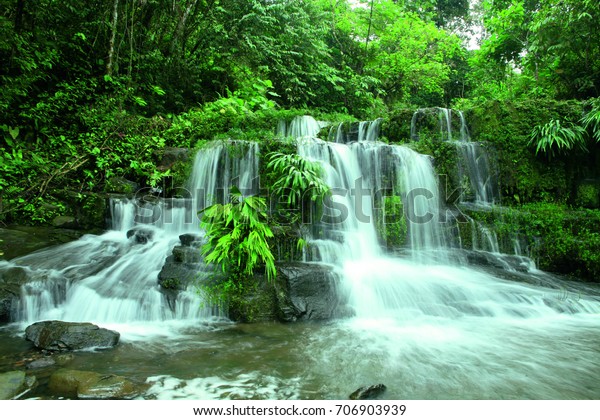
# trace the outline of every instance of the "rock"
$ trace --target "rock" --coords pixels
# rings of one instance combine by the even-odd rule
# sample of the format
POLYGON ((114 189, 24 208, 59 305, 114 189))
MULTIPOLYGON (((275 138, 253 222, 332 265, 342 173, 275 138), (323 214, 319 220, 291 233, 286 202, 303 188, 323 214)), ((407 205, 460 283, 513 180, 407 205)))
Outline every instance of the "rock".
POLYGON ((180 241, 182 246, 187 247, 197 247, 201 246, 203 242, 203 238, 200 236, 195 234, 187 233, 188 234, 183 234, 179 236, 180 241))
POLYGON ((348 399, 355 400, 368 400, 375 399, 382 395, 387 389, 384 384, 376 384, 378 385, 373 385, 359 388, 350 395, 348 399))
POLYGON ((127 233, 127 238, 132 238, 133 241, 138 244, 145 244, 152 240, 154 236, 154 231, 149 229, 143 228, 132 228, 127 233))
POLYGON ((6 322, 10 321, 13 302, 20 297, 21 290, 21 286, 27 282, 29 278, 26 269, 18 266, 9 266, 7 262, 5 266, 0 267, 0 322, 6 322))
POLYGON ((54 227, 61 228, 77 228, 78 226, 75 217, 62 215, 64 216, 58 216, 53 219, 52 224, 54 227))
POLYGON ((158 275, 158 282, 163 288, 173 290, 186 290, 189 284, 194 283, 200 278, 200 267, 196 264, 177 261, 174 255, 167 257, 166 261, 158 275))
POLYGON ((120 376, 110 374, 104 375, 94 372, 65 369, 59 369, 51 375, 48 386, 51 392, 58 396, 70 398, 75 397, 83 399, 131 399, 139 394, 139 390, 132 382, 125 378, 120 376))
POLYGON ((42 369, 54 366, 57 362, 51 357, 44 357, 39 359, 38 359, 31 362, 27 364, 27 369, 42 369))
POLYGON ((120 337, 120 333, 107 329, 101 328, 91 323, 74 323, 59 321, 43 321, 32 324, 26 328, 26 339, 33 342, 35 346, 41 349, 53 351, 67 351, 88 348, 98 347, 102 348, 115 346, 118 342, 120 337))
POLYGON ((326 320, 346 315, 344 306, 346 298, 340 295, 338 289, 339 279, 331 267, 317 264, 297 262, 293 263, 280 263, 277 268, 278 272, 276 282, 274 283, 276 299, 276 314, 279 321, 290 322, 301 320, 326 320))
POLYGON ((200 263, 203 259, 202 255, 199 249, 186 246, 177 246, 173 248, 172 253, 175 262, 188 263, 200 263))
POLYGON ((23 394, 34 387, 36 383, 35 377, 27 377, 23 371, 13 371, 0 374, 0 400, 6 400, 13 399, 23 394))

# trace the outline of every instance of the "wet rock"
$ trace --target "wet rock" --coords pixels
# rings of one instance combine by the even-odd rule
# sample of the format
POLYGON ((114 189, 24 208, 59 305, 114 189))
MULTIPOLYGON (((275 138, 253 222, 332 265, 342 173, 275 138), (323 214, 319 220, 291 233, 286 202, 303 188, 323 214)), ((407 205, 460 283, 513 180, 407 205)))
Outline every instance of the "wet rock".
POLYGON ((29 280, 26 268, 6 265, 0 269, 0 322, 6 322, 10 321, 11 313, 13 302, 20 297, 21 286, 29 280))
POLYGON ((13 371, 0 374, 0 400, 4 400, 13 399, 25 393, 34 387, 36 383, 35 377, 27 377, 23 371, 13 371))
POLYGON ((59 228, 77 228, 78 226, 76 219, 72 216, 61 215, 54 218, 52 222, 52 226, 59 228))
POLYGON ((51 367, 55 365, 56 365, 56 361, 54 358, 50 357, 45 357, 32 361, 27 364, 27 369, 42 369, 51 367))
POLYGON ((202 245, 203 239, 201 236, 195 234, 187 233, 188 234, 183 234, 179 236, 180 241, 182 246, 187 247, 198 247, 202 245))
POLYGON ((351 395, 350 393, 349 399, 354 400, 370 400, 375 399, 382 395, 387 389, 384 384, 373 385, 369 386, 361 387, 355 391, 351 395))
POLYGON ((113 347, 118 343, 120 336, 118 332, 102 328, 90 323, 74 323, 59 321, 43 321, 32 324, 26 328, 26 339, 33 342, 35 346, 41 349, 53 351, 67 351, 88 348, 99 348, 113 347))
POLYGON ((48 386, 51 392, 58 396, 70 398, 75 397, 83 399, 131 399, 138 395, 140 392, 137 386, 125 377, 110 374, 104 375, 95 372, 64 369, 59 369, 51 375, 48 386))
POLYGON ((175 255, 170 255, 166 260, 158 276, 158 283, 163 288, 173 290, 186 290, 189 284, 194 283, 199 279, 199 271, 200 267, 196 264, 177 261, 175 255))
POLYGON ((152 240, 154 236, 154 231, 149 229, 141 228, 130 229, 127 233, 127 238, 132 239, 135 243, 140 244, 145 244, 152 240))
POLYGON ((173 248, 172 253, 175 262, 188 263, 198 263, 203 260, 202 255, 199 249, 186 246, 177 246, 173 248))
POLYGON ((326 320, 346 315, 345 305, 345 297, 340 294, 338 287, 340 280, 331 267, 317 264, 297 263, 283 263, 278 265, 278 275, 275 283, 276 307, 277 318, 281 321, 290 322, 301 320, 326 320))

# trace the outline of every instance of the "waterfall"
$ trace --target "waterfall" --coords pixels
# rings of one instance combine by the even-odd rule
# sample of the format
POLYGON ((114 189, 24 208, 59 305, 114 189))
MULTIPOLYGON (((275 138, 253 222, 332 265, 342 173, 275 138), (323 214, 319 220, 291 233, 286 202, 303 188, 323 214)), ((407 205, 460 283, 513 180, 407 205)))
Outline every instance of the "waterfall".
MULTIPOLYGON (((319 219, 314 220, 306 260, 330 264, 336 267, 342 280, 342 290, 356 314, 349 326, 373 337, 381 343, 382 338, 415 325, 434 330, 442 330, 456 319, 480 317, 508 322, 530 318, 548 319, 563 311, 571 313, 595 313, 600 306, 594 299, 561 301, 551 298, 554 289, 504 281, 485 271, 457 265, 456 255, 448 247, 446 219, 431 159, 403 146, 384 144, 375 140, 350 142, 342 141, 328 142, 315 138, 304 137, 298 141, 298 153, 311 160, 320 162, 324 170, 324 180, 332 190, 332 196, 319 219), (374 220, 377 216, 375 209, 380 194, 395 194, 401 196, 408 227, 408 255, 389 256, 380 246, 374 220)), ((493 232, 478 225, 473 241, 476 248, 485 249, 492 267, 519 273, 514 267, 529 260, 514 256, 502 256, 499 252, 498 240, 493 232)), ((445 133, 452 139, 450 111, 441 113, 445 133)), ((458 143, 468 143, 468 130, 463 125, 461 139, 458 143)), ((365 125, 358 124, 359 132, 366 133, 365 125)), ((540 283, 547 282, 541 273, 540 283)), ((334 137, 339 138, 339 126, 334 137)), ((529 266, 521 268, 528 272, 529 266)), ((467 261, 461 258, 461 265, 467 261)))
POLYGON ((350 123, 346 122, 331 126, 328 137, 328 141, 338 143, 348 144, 354 142, 361 142, 366 141, 373 142, 378 140, 382 122, 382 118, 378 118, 371 121, 363 121, 350 123))
POLYGON ((295 139, 309 137, 317 137, 321 129, 327 125, 327 123, 318 121, 312 116, 304 115, 306 116, 300 116, 294 117, 288 125, 285 121, 278 122, 277 134, 282 137, 291 137, 295 139))
POLYGON ((476 204, 482 206, 488 206, 499 203, 500 194, 499 194, 497 177, 494 172, 494 166, 491 161, 490 153, 482 144, 471 140, 466 120, 463 112, 459 110, 453 110, 445 108, 435 108, 431 109, 420 109, 414 112, 411 121, 411 139, 420 140, 420 125, 422 120, 432 113, 437 114, 439 139, 455 144, 458 157, 457 170, 463 193, 460 201, 476 204), (453 119, 454 114, 458 114, 460 125, 456 130, 453 119))
POLYGON ((173 308, 158 284, 158 274, 174 246, 180 244, 179 235, 186 233, 201 234, 197 212, 209 205, 227 199, 230 187, 235 184, 245 195, 258 191, 258 144, 249 142, 215 142, 199 151, 195 158, 193 171, 185 188, 180 189, 180 198, 160 198, 141 193, 134 198, 115 197, 110 200, 111 228, 103 235, 85 235, 79 240, 14 259, 9 264, 25 269, 31 281, 22 286, 21 297, 14 312, 14 320, 29 323, 44 319, 97 322, 103 325, 141 323, 161 321, 187 321, 206 318, 216 314, 212 308, 202 304, 200 297, 192 287, 180 292, 173 308))
POLYGON ((375 226, 378 215, 374 212, 377 198, 389 194, 401 195, 407 220, 410 247, 416 259, 422 257, 424 251, 439 250, 445 246, 445 239, 439 224, 440 206, 437 182, 430 159, 404 146, 389 145, 375 141, 362 141, 349 144, 326 142, 319 139, 303 138, 298 144, 298 153, 311 160, 320 162, 324 170, 324 179, 332 191, 331 201, 326 203, 324 213, 315 224, 316 230, 323 232, 319 238, 313 238, 311 244, 317 250, 315 259, 330 263, 382 255, 375 226))

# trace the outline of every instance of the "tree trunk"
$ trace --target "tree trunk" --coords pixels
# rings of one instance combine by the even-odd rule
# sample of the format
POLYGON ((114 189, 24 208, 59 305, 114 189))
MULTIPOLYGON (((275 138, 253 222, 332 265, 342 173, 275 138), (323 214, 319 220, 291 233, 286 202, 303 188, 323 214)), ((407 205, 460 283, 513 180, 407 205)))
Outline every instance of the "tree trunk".
POLYGON ((114 63, 115 57, 115 43, 117 30, 118 18, 118 14, 119 0, 114 0, 113 9, 111 28, 111 35, 109 47, 107 67, 106 70, 106 74, 110 76, 113 74, 114 63))
POLYGON ((198 0, 192 0, 188 6, 185 10, 178 24, 174 35, 172 40, 171 47, 172 54, 175 50, 178 42, 182 35, 184 31, 186 26, 187 20, 191 12, 194 8, 198 0))
POLYGON ((17 0, 15 14, 14 28, 16 33, 20 33, 22 29, 23 24, 24 12, 25 4, 25 0, 17 0))

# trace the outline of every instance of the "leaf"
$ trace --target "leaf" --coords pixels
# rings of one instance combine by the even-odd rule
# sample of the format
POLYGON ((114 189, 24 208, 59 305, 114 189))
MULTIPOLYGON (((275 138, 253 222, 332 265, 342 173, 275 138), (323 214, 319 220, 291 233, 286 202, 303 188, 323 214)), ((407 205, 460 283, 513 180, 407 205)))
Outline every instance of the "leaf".
POLYGON ((14 127, 16 128, 9 127, 8 129, 9 135, 13 138, 11 139, 16 140, 18 136, 20 131, 19 127, 14 127))

